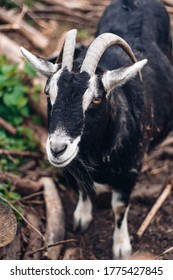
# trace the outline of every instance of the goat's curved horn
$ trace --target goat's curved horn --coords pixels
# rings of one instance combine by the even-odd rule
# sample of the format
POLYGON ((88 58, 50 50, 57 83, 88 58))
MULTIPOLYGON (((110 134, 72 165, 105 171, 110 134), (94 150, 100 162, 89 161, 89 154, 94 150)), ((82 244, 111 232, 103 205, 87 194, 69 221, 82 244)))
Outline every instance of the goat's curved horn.
POLYGON ((118 36, 114 34, 110 33, 103 33, 94 40, 89 47, 82 65, 80 72, 82 72, 84 71, 91 75, 95 73, 96 69, 100 59, 104 52, 107 48, 113 45, 117 45, 121 47, 129 56, 134 64, 137 60, 133 52, 128 44, 125 40, 118 36))
POLYGON ((63 50, 62 63, 62 68, 67 67, 68 70, 71 71, 73 66, 73 62, 75 49, 76 39, 77 30, 76 29, 72 29, 66 33, 65 41, 63 50))

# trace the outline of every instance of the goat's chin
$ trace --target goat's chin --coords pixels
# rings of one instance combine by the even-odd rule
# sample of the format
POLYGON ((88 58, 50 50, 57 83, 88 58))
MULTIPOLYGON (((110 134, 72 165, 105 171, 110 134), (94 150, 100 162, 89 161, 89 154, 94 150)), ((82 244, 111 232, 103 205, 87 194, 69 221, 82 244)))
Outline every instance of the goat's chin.
POLYGON ((63 168, 61 167, 66 167, 76 156, 78 152, 79 149, 78 146, 72 155, 66 159, 62 159, 61 161, 56 159, 55 157, 53 160, 51 156, 51 159, 48 155, 48 159, 51 164, 56 167, 63 168))

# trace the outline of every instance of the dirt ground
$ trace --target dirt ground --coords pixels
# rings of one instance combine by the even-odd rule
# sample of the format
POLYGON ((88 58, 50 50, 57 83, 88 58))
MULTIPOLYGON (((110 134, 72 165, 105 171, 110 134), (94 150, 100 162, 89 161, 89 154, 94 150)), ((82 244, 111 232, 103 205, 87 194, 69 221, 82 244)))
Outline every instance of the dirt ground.
MULTIPOLYGON (((143 236, 139 239, 136 234, 137 230, 141 224, 158 197, 161 189, 163 185, 172 174, 173 166, 173 160, 164 159, 166 160, 158 160, 152 163, 152 170, 145 174, 141 174, 138 181, 131 198, 131 206, 129 212, 129 230, 133 248, 133 254, 140 252, 148 252, 153 254, 161 259, 173 259, 173 250, 169 253, 162 255, 163 252, 173 246, 173 192, 169 196, 155 216, 152 222, 147 229, 143 236)), ((78 245, 81 249, 83 253, 82 258, 87 259, 112 259, 112 236, 114 228, 114 217, 112 212, 110 203, 111 195, 107 194, 103 195, 97 200, 97 204, 94 210, 94 219, 87 232, 82 235, 73 232, 73 214, 77 197, 71 192, 62 193, 62 198, 64 205, 66 216, 66 239, 70 239, 73 238, 78 240, 78 245)), ((74 246, 74 243, 67 246, 74 246)))
MULTIPOLYGON (((133 254, 146 252, 153 254, 157 259, 173 260, 173 250, 165 254, 165 250, 170 249, 173 245, 173 191, 168 197, 154 217, 153 220, 141 238, 139 239, 136 234, 139 227, 159 196, 164 187, 164 185, 172 174, 173 166, 173 159, 168 159, 151 161, 147 172, 141 174, 136 185, 131 197, 131 203, 128 220, 130 237, 132 242, 133 250, 133 254)), ((59 185, 58 188, 63 205, 65 214, 65 240, 75 239, 75 242, 68 243, 63 246, 61 252, 59 259, 63 259, 64 255, 68 248, 76 249, 75 259, 102 260, 112 259, 112 238, 114 227, 114 216, 112 212, 110 203, 111 195, 110 193, 105 194, 98 197, 94 210, 94 219, 87 231, 83 234, 79 234, 73 231, 73 214, 77 200, 77 196, 73 191, 59 185)), ((18 224, 19 230, 15 240, 10 244, 0 249, 0 259, 25 259, 27 250, 32 251, 32 248, 27 248, 30 238, 34 239, 39 249, 43 244, 36 234, 22 222, 18 224)), ((41 196, 37 206, 33 200, 28 201, 25 209, 26 213, 33 212, 38 216, 42 224, 40 226, 42 234, 44 234, 46 225, 45 210, 45 204, 41 196)), ((40 256, 34 256, 34 259, 44 259, 46 256, 42 252, 40 256)))

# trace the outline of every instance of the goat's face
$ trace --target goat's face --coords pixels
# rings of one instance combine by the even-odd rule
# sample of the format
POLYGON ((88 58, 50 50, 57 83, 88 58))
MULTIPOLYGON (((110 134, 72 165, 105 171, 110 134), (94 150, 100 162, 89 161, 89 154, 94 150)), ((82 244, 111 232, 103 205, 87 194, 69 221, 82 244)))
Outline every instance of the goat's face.
POLYGON ((73 58, 75 46, 76 29, 67 33, 63 53, 62 64, 53 64, 28 52, 28 51, 22 48, 22 53, 35 68, 44 75, 48 77, 47 83, 45 88, 45 92, 48 96, 49 128, 49 133, 47 143, 47 152, 49 161, 54 165, 58 167, 63 167, 69 164, 77 155, 82 134, 85 123, 85 113, 92 102, 98 105, 103 101, 104 97, 109 95, 112 89, 123 84, 137 74, 142 68, 146 64, 147 60, 136 62, 136 58, 127 43, 122 39, 115 35, 106 33, 101 35, 93 42, 88 50, 80 70, 78 73, 72 71, 73 67, 73 58), (131 58, 134 63, 132 66, 111 71, 107 71, 99 78, 95 73, 98 63, 102 54, 106 48, 113 44, 117 44, 125 50, 131 58))
POLYGON ((89 86, 90 82, 90 78, 88 74, 84 72, 76 74, 77 73, 70 72, 66 69, 60 70, 48 79, 45 89, 45 91, 48 96, 49 116, 49 134, 47 142, 47 152, 49 161, 54 165, 60 167, 66 166, 73 158, 77 155, 79 147, 78 145, 80 141, 84 125, 84 119, 87 100, 88 96, 85 92, 92 91, 89 86))

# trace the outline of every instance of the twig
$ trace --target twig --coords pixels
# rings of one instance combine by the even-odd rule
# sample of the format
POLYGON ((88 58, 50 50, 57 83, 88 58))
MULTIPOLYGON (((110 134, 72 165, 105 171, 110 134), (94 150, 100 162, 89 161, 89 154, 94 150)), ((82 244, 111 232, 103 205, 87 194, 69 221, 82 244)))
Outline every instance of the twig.
POLYGON ((7 203, 20 217, 24 220, 26 224, 36 232, 37 232, 37 233, 43 240, 45 244, 46 244, 44 248, 45 248, 46 251, 48 248, 46 240, 42 233, 38 230, 30 223, 29 222, 20 212, 17 208, 16 210, 16 206, 15 208, 9 201, 4 198, 0 196, 0 200, 1 200, 7 203))
POLYGON ((20 46, 13 40, 11 39, 7 36, 1 32, 0 35, 0 54, 5 54, 8 58, 10 60, 15 63, 18 63, 19 65, 19 69, 23 69, 24 63, 24 62, 21 58, 20 46))
POLYGON ((0 26, 0 31, 11 30, 15 30, 19 29, 19 26, 17 26, 13 24, 4 24, 0 26))
POLYGON ((16 128, 14 127, 9 123, 1 117, 0 118, 0 127, 2 127, 8 132, 13 135, 17 134, 16 133, 16 128))
POLYGON ((23 5, 22 10, 20 14, 17 16, 15 24, 16 25, 20 26, 21 22, 23 19, 28 10, 28 6, 24 4, 23 5))
POLYGON ((159 197, 148 214, 142 223, 137 232, 137 235, 140 239, 151 222, 153 218, 166 199, 170 193, 172 188, 172 182, 169 182, 166 186, 164 190, 159 197))
POLYGON ((30 157, 39 158, 40 156, 41 155, 35 152, 29 151, 25 151, 11 150, 11 151, 0 149, 0 155, 3 155, 10 156, 8 155, 13 156, 19 156, 24 157, 22 156, 30 157))
MULTIPOLYGON (((23 5, 27 7, 26 13, 28 17, 29 17, 38 25, 45 29, 49 30, 49 29, 45 24, 38 22, 35 18, 35 14, 30 8, 29 10, 27 5, 23 5)), ((10 0, 18 6, 18 7, 22 9, 22 5, 19 5, 21 4, 17 2, 19 1, 12 0, 10 0)))
POLYGON ((75 239, 68 239, 70 240, 65 240, 57 242, 53 244, 48 245, 47 247, 45 246, 38 249, 32 252, 29 252, 28 255, 32 255, 38 252, 44 251, 48 250, 46 249, 49 248, 57 246, 68 243, 75 242, 79 242, 75 239))
POLYGON ((45 49, 48 45, 49 42, 47 38, 39 31, 33 27, 29 25, 23 20, 21 18, 21 21, 17 23, 16 22, 18 18, 18 16, 14 14, 13 15, 12 17, 11 12, 12 11, 7 11, 7 10, 1 7, 0 10, 0 19, 5 22, 19 26, 19 29, 20 31, 27 39, 31 41, 34 46, 41 49, 45 49))
POLYGON ((37 192, 33 194, 27 195, 29 196, 25 196, 18 200, 20 201, 27 200, 36 196, 42 195, 44 192, 42 191, 38 192, 37 192))
POLYGON ((4 172, 0 171, 0 182, 10 183, 8 182, 11 181, 17 190, 21 193, 26 194, 30 194, 34 192, 38 192, 42 187, 42 184, 39 182, 33 181, 29 179, 25 178, 20 178, 22 177, 13 174, 9 172, 4 172))
POLYGON ((167 249, 162 253, 157 256, 156 255, 156 259, 158 259, 164 255, 172 251, 173 251, 173 246, 167 249))

